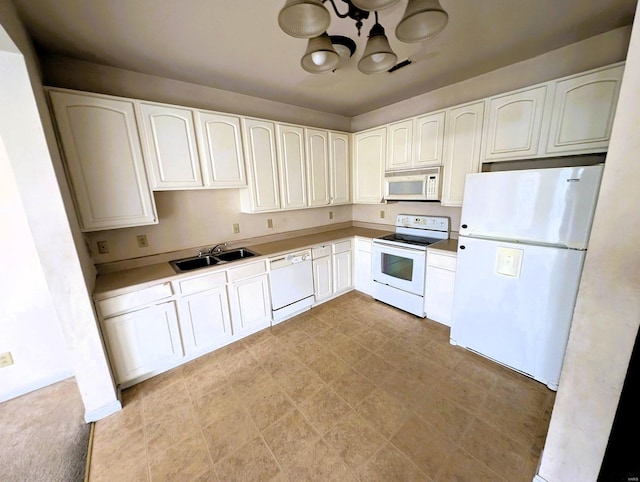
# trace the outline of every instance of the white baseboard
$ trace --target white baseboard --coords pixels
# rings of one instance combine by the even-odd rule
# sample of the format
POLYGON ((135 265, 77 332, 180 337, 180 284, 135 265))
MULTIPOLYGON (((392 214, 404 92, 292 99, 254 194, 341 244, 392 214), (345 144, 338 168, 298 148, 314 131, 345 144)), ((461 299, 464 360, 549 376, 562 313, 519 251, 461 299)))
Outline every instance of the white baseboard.
POLYGON ((74 376, 73 371, 67 370, 33 382, 21 387, 16 388, 0 394, 0 403, 10 400, 34 391, 64 380, 74 376))
POLYGON ((548 482, 545 479, 540 476, 541 475, 536 474, 534 478, 533 477, 533 482, 548 482))
POLYGON ((120 400, 116 400, 98 409, 89 411, 85 413, 85 421, 88 423, 95 422, 121 410, 122 406, 120 400))

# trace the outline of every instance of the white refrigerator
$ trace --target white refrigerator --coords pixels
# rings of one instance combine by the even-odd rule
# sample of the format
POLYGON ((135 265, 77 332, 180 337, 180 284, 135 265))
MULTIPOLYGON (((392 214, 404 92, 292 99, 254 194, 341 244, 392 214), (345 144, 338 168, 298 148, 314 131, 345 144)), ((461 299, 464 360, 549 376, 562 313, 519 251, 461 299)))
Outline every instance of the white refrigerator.
POLYGON ((540 381, 553 390, 557 389, 603 169, 603 165, 481 173, 466 176, 458 246, 458 255, 450 342, 467 348, 540 381))

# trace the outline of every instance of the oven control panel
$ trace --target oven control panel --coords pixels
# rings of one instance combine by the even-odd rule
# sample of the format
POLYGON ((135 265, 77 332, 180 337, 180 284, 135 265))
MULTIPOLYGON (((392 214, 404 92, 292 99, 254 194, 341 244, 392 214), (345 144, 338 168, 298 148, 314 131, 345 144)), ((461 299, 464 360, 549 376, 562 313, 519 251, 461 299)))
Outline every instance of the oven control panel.
POLYGON ((450 217, 415 215, 400 214, 396 218, 396 226, 399 227, 423 229, 448 232, 450 225, 450 217))

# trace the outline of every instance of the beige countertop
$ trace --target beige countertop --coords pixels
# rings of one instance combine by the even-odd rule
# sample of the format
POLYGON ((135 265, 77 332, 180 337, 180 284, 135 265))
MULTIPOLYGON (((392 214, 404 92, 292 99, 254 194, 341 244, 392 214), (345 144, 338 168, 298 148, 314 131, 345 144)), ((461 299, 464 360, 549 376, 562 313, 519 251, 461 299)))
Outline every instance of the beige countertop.
POLYGON ((374 238, 388 234, 393 231, 388 231, 358 227, 351 227, 328 231, 259 244, 248 244, 246 247, 260 254, 260 257, 253 257, 246 261, 238 261, 186 273, 177 274, 168 262, 157 263, 139 267, 97 275, 93 296, 95 300, 104 299, 131 291, 132 287, 140 288, 161 282, 167 282, 189 277, 206 272, 211 272, 241 265, 245 263, 254 262, 263 257, 275 255, 342 239, 357 236, 367 238, 374 238))
POLYGON ((451 253, 457 253, 458 241, 457 239, 448 239, 430 245, 426 248, 429 250, 434 250, 443 251, 451 253))

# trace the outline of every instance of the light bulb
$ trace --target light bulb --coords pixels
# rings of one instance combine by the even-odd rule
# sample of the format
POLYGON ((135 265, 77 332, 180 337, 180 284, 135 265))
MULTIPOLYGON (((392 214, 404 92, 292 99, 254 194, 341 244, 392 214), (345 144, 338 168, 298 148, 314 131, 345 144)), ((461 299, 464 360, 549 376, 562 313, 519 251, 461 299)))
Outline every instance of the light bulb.
POLYGON ((385 53, 375 53, 371 55, 371 58, 373 62, 378 63, 382 62, 385 58, 385 53))
POLYGON ((323 65, 326 61, 327 59, 327 53, 323 51, 316 51, 311 54, 312 61, 315 65, 319 66, 323 65))

